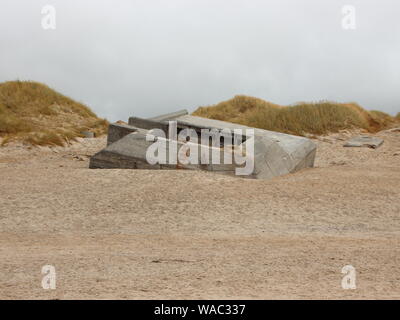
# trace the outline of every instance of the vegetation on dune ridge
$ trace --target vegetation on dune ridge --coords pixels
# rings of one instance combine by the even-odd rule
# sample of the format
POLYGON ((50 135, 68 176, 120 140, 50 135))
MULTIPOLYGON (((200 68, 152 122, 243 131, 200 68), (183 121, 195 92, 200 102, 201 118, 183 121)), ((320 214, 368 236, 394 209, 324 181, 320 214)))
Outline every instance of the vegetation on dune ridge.
MULTIPOLYGON (((3 145, 13 140, 35 145, 62 145, 81 136, 83 131, 92 131, 97 136, 103 134, 107 131, 108 124, 107 120, 99 118, 86 106, 67 97, 38 82, 26 81, 8 81, 0 84, 0 136, 3 145)), ((361 128, 373 133, 394 125, 400 121, 400 112, 394 117, 380 111, 367 111, 355 103, 339 103, 324 101, 313 103, 299 103, 289 106, 281 106, 257 98, 240 95, 231 99, 212 106, 200 107, 192 114, 197 116, 236 123, 264 129, 298 135, 315 134, 324 134, 350 128, 361 128)))
POLYGON ((370 132, 376 132, 385 128, 389 127, 399 120, 399 115, 397 115, 397 119, 381 111, 367 111, 355 103, 339 103, 324 101, 313 103, 307 103, 303 102, 288 106, 280 106, 257 98, 240 95, 231 99, 212 106, 199 107, 192 115, 213 119, 232 122, 253 127, 297 135, 316 134, 324 134, 345 129, 356 128, 364 129, 370 132))
POLYGON ((45 85, 37 82, 27 81, 11 81, 0 83, 0 135, 3 144, 13 141, 19 141, 34 145, 57 145, 62 146, 67 142, 76 140, 76 138, 82 136, 82 131, 92 131, 96 135, 100 135, 105 133, 107 129, 108 123, 105 119, 98 118, 88 107, 69 98, 57 92, 45 85))

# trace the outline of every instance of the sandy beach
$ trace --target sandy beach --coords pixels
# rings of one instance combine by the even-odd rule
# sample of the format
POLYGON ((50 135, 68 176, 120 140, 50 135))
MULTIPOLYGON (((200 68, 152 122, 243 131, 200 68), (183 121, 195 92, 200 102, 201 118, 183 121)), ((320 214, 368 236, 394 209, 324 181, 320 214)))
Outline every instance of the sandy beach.
POLYGON ((198 171, 88 170, 89 157, 104 147, 106 138, 83 139, 66 148, 30 148, 15 144, 0 149, 0 299, 360 299, 400 299, 400 132, 380 132, 375 135, 385 140, 383 146, 375 150, 367 148, 342 148, 343 142, 355 133, 343 132, 313 139, 318 145, 315 168, 268 180, 251 180, 198 171), (43 265, 55 265, 57 278, 57 290, 44 290, 41 285, 43 265), (346 265, 355 266, 357 274, 357 290, 344 290, 341 285, 343 275, 340 270, 346 265))

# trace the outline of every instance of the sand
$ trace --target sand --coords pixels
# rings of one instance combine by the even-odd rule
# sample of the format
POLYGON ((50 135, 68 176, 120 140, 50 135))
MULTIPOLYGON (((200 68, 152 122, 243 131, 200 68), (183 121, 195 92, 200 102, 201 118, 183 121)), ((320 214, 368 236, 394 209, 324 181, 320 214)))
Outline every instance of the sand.
POLYGON ((66 148, 32 148, 16 145, 0 148, 0 299, 360 299, 400 299, 400 132, 382 132, 375 135, 385 140, 384 146, 376 150, 365 148, 343 148, 343 141, 355 133, 345 132, 316 139, 318 150, 315 168, 266 181, 234 178, 207 172, 127 170, 88 170, 88 158, 105 146, 105 138, 85 139, 66 148), (356 290, 344 290, 340 284, 344 275, 340 272, 345 265, 353 265, 357 271, 356 290), (56 267, 56 290, 44 290, 41 285, 43 264, 56 267))

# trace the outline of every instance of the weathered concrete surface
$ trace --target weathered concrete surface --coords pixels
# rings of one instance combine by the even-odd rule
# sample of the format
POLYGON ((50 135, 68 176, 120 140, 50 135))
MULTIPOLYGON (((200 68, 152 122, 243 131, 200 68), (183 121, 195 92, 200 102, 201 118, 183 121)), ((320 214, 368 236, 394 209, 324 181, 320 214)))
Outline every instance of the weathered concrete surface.
POLYGON ((176 119, 176 118, 181 116, 188 115, 188 111, 185 109, 175 112, 162 115, 156 117, 150 118, 150 120, 159 121, 164 121, 176 119))
POLYGON ((163 130, 166 134, 168 131, 168 122, 163 121, 159 121, 148 119, 144 119, 136 117, 130 117, 129 120, 129 126, 140 128, 148 130, 157 129, 163 130))
POLYGON ((109 125, 108 132, 107 141, 107 145, 109 145, 121 139, 130 133, 137 131, 137 129, 131 126, 124 124, 113 123, 109 125))
POLYGON ((367 147, 375 149, 380 147, 383 144, 384 140, 380 138, 376 137, 366 136, 361 136, 359 137, 355 137, 347 141, 344 145, 344 147, 367 147))
POLYGON ((244 133, 246 129, 254 129, 254 133, 256 138, 255 157, 263 155, 262 162, 256 161, 256 166, 265 166, 264 162, 278 175, 286 174, 292 172, 308 167, 312 167, 314 163, 316 151, 316 145, 310 139, 256 128, 253 128, 242 125, 216 120, 203 118, 189 115, 185 115, 175 119, 178 123, 178 127, 211 128, 221 129, 225 128, 230 129, 242 129, 244 133), (261 147, 263 144, 266 148, 261 147))
MULTIPOLYGON (((194 170, 198 169, 208 171, 216 171, 234 175, 236 166, 233 164, 212 164, 211 157, 209 160, 209 164, 201 164, 201 153, 199 152, 197 156, 197 164, 171 164, 167 163, 161 164, 149 164, 146 158, 146 153, 148 149, 156 140, 147 141, 146 138, 147 133, 144 129, 127 135, 116 142, 111 144, 91 158, 90 163, 90 168, 112 168, 135 169, 189 169, 194 170)), ((219 158, 224 159, 224 152, 229 152, 219 148, 215 148, 208 146, 202 146, 211 156, 213 148, 214 149, 221 153, 219 158)), ((165 158, 169 160, 169 144, 171 140, 165 138, 157 137, 155 138, 166 142, 166 148, 165 158)), ((185 145, 191 145, 178 140, 176 143, 178 150, 185 145)), ((192 145, 197 147, 197 144, 191 144, 192 145)))
MULTIPOLYGON (((232 131, 237 128, 242 130, 240 141, 250 129, 254 129, 254 154, 243 153, 248 161, 254 161, 254 170, 246 176, 252 178, 266 179, 298 171, 304 168, 313 167, 316 153, 316 145, 307 138, 259 129, 251 128, 246 126, 188 115, 186 110, 177 112, 149 119, 143 119, 132 116, 129 120, 129 125, 110 125, 110 131, 108 139, 108 147, 92 157, 90 163, 90 168, 119 168, 142 169, 187 169, 212 171, 232 175, 237 174, 236 168, 245 166, 245 164, 239 166, 235 162, 214 164, 210 162, 202 164, 200 156, 202 150, 211 153, 217 146, 200 146, 200 140, 196 146, 199 150, 197 163, 185 164, 177 164, 171 163, 150 165, 146 159, 146 151, 155 141, 146 141, 146 137, 151 133, 150 129, 159 129, 166 133, 163 137, 157 139, 165 139, 167 158, 169 160, 169 144, 176 143, 178 151, 184 144, 193 146, 193 142, 177 141, 173 137, 169 137, 169 121, 177 121, 177 130, 190 129, 199 134, 203 128, 215 131, 222 142, 220 135, 225 128, 232 131)), ((238 149, 244 151, 246 143, 244 138, 243 143, 233 147, 218 148, 223 160, 225 153, 231 153, 233 158, 238 149)))

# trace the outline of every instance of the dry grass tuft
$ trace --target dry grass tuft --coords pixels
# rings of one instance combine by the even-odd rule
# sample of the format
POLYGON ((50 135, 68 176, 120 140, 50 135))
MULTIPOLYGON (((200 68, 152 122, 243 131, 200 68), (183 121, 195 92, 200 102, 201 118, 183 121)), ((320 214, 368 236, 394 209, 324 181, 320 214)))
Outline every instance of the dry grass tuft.
POLYGON ((90 131, 94 132, 96 136, 104 134, 107 130, 108 122, 104 119, 98 118, 88 107, 69 98, 53 90, 44 84, 28 81, 9 81, 11 82, 0 83, 0 135, 3 139, 2 144, 6 144, 12 141, 21 141, 28 144, 37 145, 63 145, 68 142, 73 141, 80 136, 82 131, 90 131))
POLYGON ((313 134, 324 134, 350 128, 361 128, 373 132, 381 130, 393 124, 396 120, 389 115, 379 111, 373 111, 369 112, 365 110, 356 103, 348 103, 344 104, 325 101, 314 103, 300 103, 290 106, 281 106, 256 98, 245 96, 237 96, 230 100, 225 101, 213 106, 204 107, 200 107, 192 114, 197 116, 236 123, 268 130, 281 132, 298 135, 313 134))

